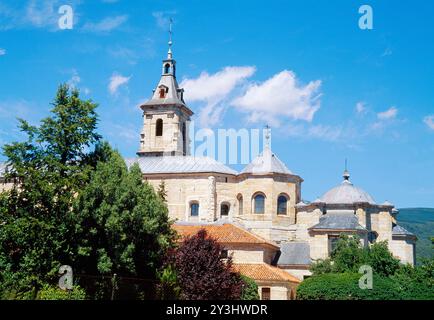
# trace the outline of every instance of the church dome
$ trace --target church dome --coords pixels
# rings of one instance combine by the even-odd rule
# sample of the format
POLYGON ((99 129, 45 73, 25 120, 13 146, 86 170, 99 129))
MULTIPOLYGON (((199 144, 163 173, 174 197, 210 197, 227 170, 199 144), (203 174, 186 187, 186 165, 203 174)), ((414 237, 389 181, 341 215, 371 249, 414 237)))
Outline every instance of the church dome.
POLYGON ((267 174, 271 173, 286 174, 291 175, 293 174, 286 166, 271 150, 267 145, 262 153, 258 156, 249 164, 241 171, 241 173, 260 174, 267 174))
POLYGON ((344 176, 344 181, 338 186, 326 192, 318 201, 328 204, 351 204, 358 203, 362 202, 371 204, 375 204, 374 199, 365 191, 355 186, 349 181, 350 175, 345 169, 344 176))

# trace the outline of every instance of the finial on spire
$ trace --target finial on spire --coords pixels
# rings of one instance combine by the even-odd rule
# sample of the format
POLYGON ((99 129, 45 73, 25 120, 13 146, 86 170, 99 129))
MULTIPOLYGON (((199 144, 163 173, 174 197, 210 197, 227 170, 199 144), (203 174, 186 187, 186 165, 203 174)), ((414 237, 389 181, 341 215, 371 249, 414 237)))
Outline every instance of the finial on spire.
POLYGON ((267 124, 265 127, 265 146, 266 148, 270 148, 271 142, 271 127, 267 124))
POLYGON ((349 181, 350 175, 350 174, 347 168, 347 157, 345 160, 345 168, 344 172, 343 177, 345 181, 349 181))
POLYGON ((168 47, 169 45, 168 54, 168 59, 172 59, 172 52, 171 48, 173 43, 172 40, 172 30, 173 20, 174 19, 170 18, 169 23, 169 36, 168 47))

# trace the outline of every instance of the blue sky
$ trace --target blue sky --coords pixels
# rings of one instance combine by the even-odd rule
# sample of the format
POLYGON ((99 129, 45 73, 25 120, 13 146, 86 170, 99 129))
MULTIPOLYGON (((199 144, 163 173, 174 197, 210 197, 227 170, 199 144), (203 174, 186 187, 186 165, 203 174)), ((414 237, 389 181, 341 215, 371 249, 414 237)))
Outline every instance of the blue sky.
POLYGON ((186 89, 186 100, 195 113, 196 126, 215 128, 260 128, 269 123, 273 131, 273 149, 289 168, 304 179, 302 194, 304 199, 313 200, 341 181, 344 159, 348 158, 353 183, 368 191, 377 202, 391 201, 398 207, 420 206, 434 207, 434 21, 434 3, 424 0, 402 1, 381 0, 291 1, 132 1, 120 0, 80 1, 76 0, 0 1, 0 145, 23 138, 16 129, 16 117, 23 117, 34 123, 48 114, 57 86, 64 81, 79 88, 83 96, 99 103, 100 133, 126 156, 135 156, 142 119, 137 105, 149 97, 159 78, 162 60, 167 52, 167 33, 169 16, 174 20, 174 56, 177 61, 178 80, 186 89), (57 22, 59 18, 58 7, 70 4, 75 12, 73 30, 59 30, 57 22), (360 5, 369 4, 373 10, 374 30, 361 30, 358 25, 360 5))

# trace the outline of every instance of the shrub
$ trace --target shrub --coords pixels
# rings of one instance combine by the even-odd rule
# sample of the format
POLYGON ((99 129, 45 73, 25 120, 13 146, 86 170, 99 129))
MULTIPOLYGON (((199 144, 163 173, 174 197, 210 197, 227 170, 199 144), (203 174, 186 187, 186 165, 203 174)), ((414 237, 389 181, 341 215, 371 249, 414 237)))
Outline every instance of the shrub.
POLYGON ((357 273, 346 273, 334 274, 328 274, 318 275, 304 280, 299 286, 297 290, 297 299, 302 300, 395 300, 403 298, 398 284, 390 278, 373 275, 373 290, 367 289, 364 290, 359 288, 359 280, 362 275, 357 273))
POLYGON ((84 290, 78 286, 74 286, 72 290, 63 290, 55 286, 46 285, 38 292, 37 299, 40 300, 86 300, 86 294, 84 290))
POLYGON ((161 271, 157 273, 157 277, 159 282, 157 286, 157 295, 160 299, 165 300, 175 300, 179 298, 181 289, 178 283, 178 279, 176 271, 172 265, 168 265, 161 271))
POLYGON ((258 291, 258 287, 255 281, 247 276, 241 275, 241 279, 243 282, 242 286, 242 290, 240 299, 243 300, 258 300, 260 299, 258 291))

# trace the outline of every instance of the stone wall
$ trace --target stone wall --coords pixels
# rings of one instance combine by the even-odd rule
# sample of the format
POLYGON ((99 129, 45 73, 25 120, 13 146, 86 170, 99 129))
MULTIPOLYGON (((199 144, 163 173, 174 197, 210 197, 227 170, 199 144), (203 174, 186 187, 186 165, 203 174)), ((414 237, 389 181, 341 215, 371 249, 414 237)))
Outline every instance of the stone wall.
POLYGON ((189 131, 188 124, 189 117, 175 108, 172 110, 167 106, 158 108, 156 107, 145 111, 143 115, 143 126, 140 138, 140 148, 139 152, 165 152, 169 153, 174 151, 176 155, 183 155, 183 144, 182 127, 185 123, 186 141, 186 155, 190 154, 189 146, 190 146, 188 134, 189 131), (157 119, 163 120, 163 136, 156 136, 157 119))
POLYGON ((224 247, 228 250, 228 254, 232 256, 233 262, 239 264, 247 264, 264 263, 271 264, 272 261, 276 253, 276 249, 268 248, 263 246, 253 245, 249 245, 245 244, 247 245, 224 247))
POLYGON ((407 264, 407 263, 413 265, 415 264, 415 241, 411 239, 398 239, 395 238, 389 243, 389 247, 393 255, 399 259, 402 263, 407 264))

